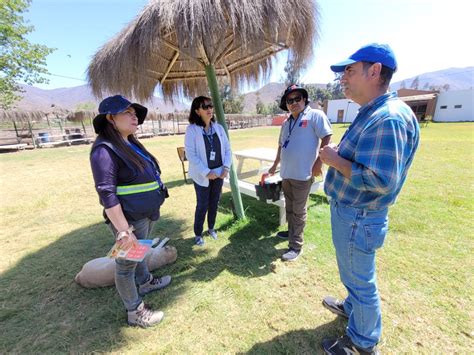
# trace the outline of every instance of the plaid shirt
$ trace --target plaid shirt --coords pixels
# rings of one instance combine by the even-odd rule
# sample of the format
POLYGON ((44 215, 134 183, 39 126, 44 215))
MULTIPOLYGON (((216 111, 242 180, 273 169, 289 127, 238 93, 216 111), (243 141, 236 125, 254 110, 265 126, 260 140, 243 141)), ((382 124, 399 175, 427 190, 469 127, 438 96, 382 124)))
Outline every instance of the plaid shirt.
POLYGON ((406 178, 407 172, 411 164, 419 142, 419 127, 415 116, 409 106, 399 100, 396 93, 392 92, 381 96, 361 107, 357 116, 342 138, 337 150, 340 156, 352 162, 352 172, 349 180, 333 167, 329 168, 326 176, 324 189, 327 195, 341 203, 357 208, 372 210, 381 210, 394 203, 406 178))

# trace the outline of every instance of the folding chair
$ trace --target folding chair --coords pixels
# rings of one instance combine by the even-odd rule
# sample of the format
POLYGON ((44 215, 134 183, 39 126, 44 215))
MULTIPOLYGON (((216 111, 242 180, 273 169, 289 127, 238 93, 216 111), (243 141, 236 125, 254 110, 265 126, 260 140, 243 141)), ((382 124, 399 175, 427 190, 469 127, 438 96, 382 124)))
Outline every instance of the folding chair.
POLYGON ((188 172, 185 167, 185 163, 183 162, 187 161, 185 150, 185 148, 183 147, 177 147, 177 152, 182 165, 183 174, 185 182, 188 183, 186 175, 187 171, 188 172))

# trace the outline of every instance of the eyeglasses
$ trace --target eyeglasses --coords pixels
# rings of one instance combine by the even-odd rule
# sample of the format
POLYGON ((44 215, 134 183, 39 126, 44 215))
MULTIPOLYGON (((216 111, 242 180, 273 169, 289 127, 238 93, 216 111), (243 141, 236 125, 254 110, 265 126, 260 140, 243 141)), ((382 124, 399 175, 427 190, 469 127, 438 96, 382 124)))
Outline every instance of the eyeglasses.
POLYGON ((130 111, 124 111, 122 112, 121 113, 121 114, 129 116, 129 117, 134 116, 136 117, 136 112, 130 111))
POLYGON ((302 97, 303 96, 297 96, 293 98, 287 98, 286 101, 287 105, 290 105, 296 102, 297 103, 301 101, 302 97))
POLYGON ((205 105, 207 104, 202 104, 201 107, 203 110, 212 109, 213 109, 214 105, 213 107, 213 104, 209 104, 205 105))

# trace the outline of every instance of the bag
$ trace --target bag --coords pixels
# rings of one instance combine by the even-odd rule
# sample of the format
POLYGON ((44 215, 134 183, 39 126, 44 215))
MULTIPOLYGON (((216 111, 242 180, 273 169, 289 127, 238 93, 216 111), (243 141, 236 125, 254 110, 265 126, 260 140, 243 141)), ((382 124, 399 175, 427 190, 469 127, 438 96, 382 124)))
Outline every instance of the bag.
POLYGON ((282 187, 282 181, 280 176, 276 175, 271 176, 268 174, 262 174, 261 180, 258 185, 255 185, 256 193, 260 201, 272 200, 274 202, 279 200, 281 195, 282 187))
MULTIPOLYGON (((115 284, 114 275, 115 277, 115 260, 108 257, 102 257, 91 260, 84 265, 79 273, 75 277, 75 282, 85 288, 94 288, 111 286, 115 284)), ((171 246, 165 246, 163 247, 152 248, 151 250, 145 259, 150 272, 162 266, 175 262, 177 255, 177 251, 175 247, 171 246)))

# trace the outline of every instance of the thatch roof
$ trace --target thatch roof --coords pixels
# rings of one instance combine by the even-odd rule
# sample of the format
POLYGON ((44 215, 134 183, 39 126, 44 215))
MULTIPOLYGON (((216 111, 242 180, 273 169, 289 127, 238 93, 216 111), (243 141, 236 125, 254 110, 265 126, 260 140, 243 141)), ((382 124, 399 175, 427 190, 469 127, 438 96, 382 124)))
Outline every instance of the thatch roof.
POLYGON ((11 110, 0 110, 0 121, 18 121, 16 122, 25 121, 38 121, 45 120, 48 118, 63 117, 68 114, 68 110, 56 110, 51 112, 47 112, 39 110, 23 110, 13 109, 11 110))
POLYGON ((71 112, 66 116, 67 120, 71 121, 75 121, 92 120, 98 113, 98 112, 94 110, 80 110, 82 111, 77 111, 71 112))
POLYGON ((293 59, 296 66, 302 67, 312 58, 314 45, 317 39, 318 9, 314 0, 152 0, 133 21, 96 53, 88 69, 88 77, 94 93, 98 98, 110 93, 120 93, 143 101, 152 97, 156 88, 161 89, 164 97, 169 99, 176 95, 190 97, 207 92, 205 66, 212 64, 215 68, 217 77, 227 76, 233 86, 238 88, 244 82, 255 82, 263 78, 268 78, 272 64, 272 58, 280 51, 289 50, 289 57, 293 59))

